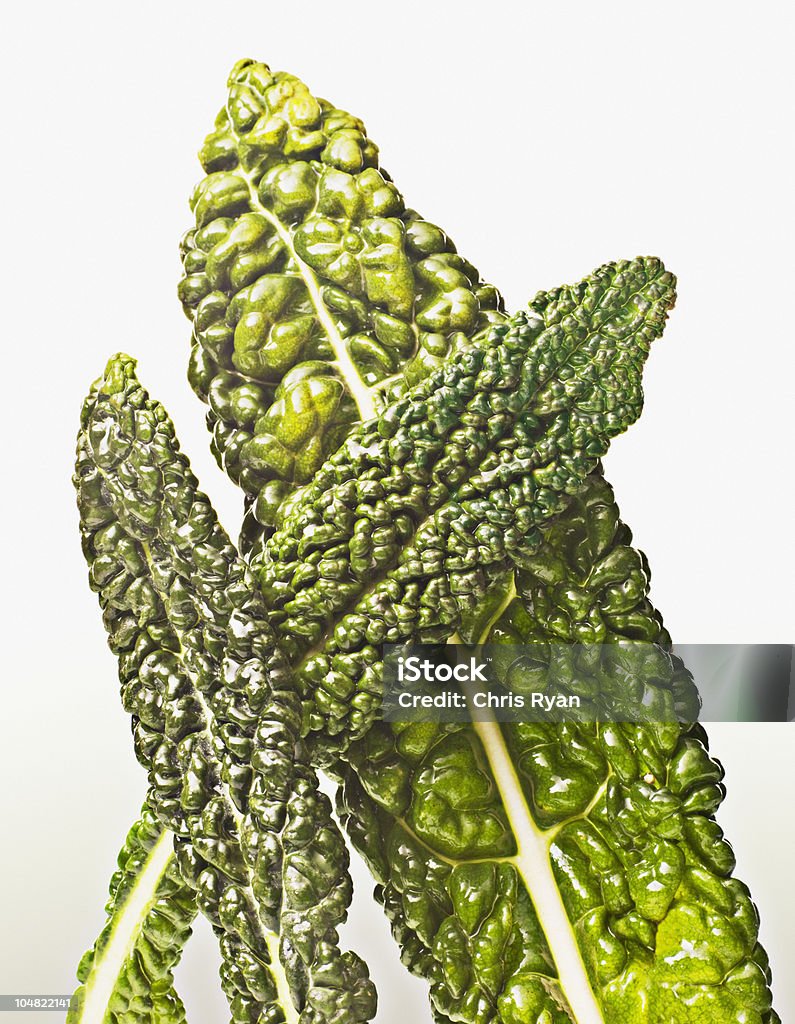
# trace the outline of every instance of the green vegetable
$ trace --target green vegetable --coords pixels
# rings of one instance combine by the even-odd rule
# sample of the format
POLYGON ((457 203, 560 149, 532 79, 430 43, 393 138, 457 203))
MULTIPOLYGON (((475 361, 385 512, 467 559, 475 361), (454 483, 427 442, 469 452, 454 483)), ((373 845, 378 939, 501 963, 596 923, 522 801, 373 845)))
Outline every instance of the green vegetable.
POLYGON ((294 489, 308 483, 323 461, 338 448, 355 422, 370 419, 384 403, 384 390, 399 377, 413 384, 501 317, 502 299, 460 255, 443 232, 406 207, 399 192, 377 162, 377 150, 358 119, 314 97, 300 80, 245 59, 229 75, 229 97, 199 155, 207 175, 195 190, 191 203, 197 223, 182 242, 184 273, 178 293, 194 327, 189 377, 199 396, 209 402, 214 454, 253 504, 246 531, 251 541, 276 523, 279 509, 294 489))
MULTIPOLYGON (((383 404, 393 368, 399 376, 410 362, 410 379, 419 379, 491 322, 501 319, 501 299, 456 252, 445 233, 408 209, 385 173, 377 170, 377 151, 357 119, 309 96, 301 82, 287 75, 270 76, 265 67, 243 60, 230 75, 229 111, 219 114, 219 127, 202 149, 202 160, 209 177, 196 189, 198 226, 183 241, 185 275, 179 292, 194 327, 189 377, 199 394, 210 402, 209 422, 214 429, 213 449, 220 461, 256 502, 248 514, 244 542, 252 543, 269 531, 254 519, 254 510, 266 523, 274 523, 280 502, 311 478, 322 457, 334 450, 359 418, 354 392, 365 415, 383 404), (302 209, 311 217, 313 204, 300 205, 302 184, 311 182, 319 198, 322 183, 325 220, 334 219, 350 241, 355 234, 366 240, 350 258, 373 268, 378 254, 362 252, 379 231, 397 228, 402 236, 399 257, 368 272, 371 283, 379 278, 384 294, 400 292, 409 315, 390 313, 359 294, 332 285, 331 278, 311 269, 295 250, 302 209), (261 103, 264 81, 271 114, 301 118, 302 96, 307 110, 323 110, 317 147, 306 149, 295 146, 295 132, 278 129, 268 140, 269 185, 256 200, 239 206, 239 214, 210 220, 222 172, 250 162, 248 142, 241 137, 248 102, 261 103), (364 156, 360 165, 334 166, 341 148, 355 138, 364 156), (249 356, 251 324, 267 327, 267 350, 249 356), (243 287, 255 264, 264 267, 269 253, 278 253, 267 271, 258 270, 258 293, 243 287), (253 233, 252 213, 272 224, 280 218, 276 234, 253 233), (328 208, 342 188, 349 216, 328 208), (296 349, 295 340, 311 319, 313 337, 296 349), (242 370, 235 365, 235 336, 240 340, 242 370), (285 304, 275 320, 271 300, 285 304), (408 264, 414 269, 413 284, 404 271, 408 264), (264 372, 251 373, 257 361, 264 372), (237 312, 245 301, 246 318, 237 312), (268 463, 257 463, 259 451, 268 463)), ((303 238, 328 226, 313 222, 300 232, 303 238)))
MULTIPOLYGON (((622 661, 621 640, 645 640, 650 653, 631 685, 691 719, 699 699, 647 597, 648 571, 595 464, 610 437, 638 416, 638 367, 673 298, 673 280, 654 259, 607 266, 579 286, 538 294, 529 313, 506 324, 500 298, 455 251, 443 232, 405 208, 358 120, 314 98, 298 80, 245 60, 232 70, 228 103, 201 154, 207 177, 193 195, 197 226, 184 240, 181 298, 194 326, 190 379, 209 405, 215 455, 248 496, 244 538, 265 595, 266 613, 225 537, 222 546, 268 649, 260 670, 299 687, 303 742, 291 747, 299 722, 294 690, 264 685, 262 712, 281 732, 276 789, 263 797, 283 825, 251 811, 251 786, 270 782, 245 743, 260 731, 223 670, 236 633, 211 610, 211 659, 200 663, 199 690, 223 679, 209 729, 226 791, 243 824, 240 849, 275 850, 250 886, 271 930, 263 947, 281 979, 279 1015, 303 1006, 302 1020, 365 1020, 374 998, 360 962, 323 944, 327 915, 312 886, 297 899, 296 880, 325 865, 336 923, 347 905, 345 851, 315 788, 314 767, 324 763, 345 783, 339 811, 373 869, 407 964, 430 981, 437 1021, 504 1022, 698 1021, 773 1024, 766 957, 756 943, 756 915, 712 815, 722 796, 720 767, 707 756, 703 729, 669 724, 393 726, 372 722, 380 689, 380 642, 402 638, 609 643, 608 649, 554 665, 563 685, 575 673, 607 707, 616 704, 606 668, 622 661), (310 980, 315 967, 330 982, 315 1008, 310 980), (225 730, 231 720, 244 723, 241 737, 225 730), (272 646, 266 615, 288 667, 272 646)), ((150 490, 148 438, 136 437, 135 468, 112 464, 102 499, 122 521, 150 490)), ((205 620, 208 589, 168 528, 159 534, 185 593, 160 595, 165 621, 189 606, 205 620)), ((226 942, 226 982, 239 1020, 262 1009, 236 965, 263 945, 256 934, 246 953, 233 926, 226 942)), ((101 465, 111 420, 130 426, 138 414, 123 409, 103 418, 89 464, 101 465)), ((208 844, 207 821, 188 816, 183 848, 208 844)), ((175 450, 170 426, 154 460, 168 480, 175 450)), ((524 666, 500 659, 507 685, 522 685, 524 666)), ((126 547, 116 538, 114 556, 124 561, 126 547)))
POLYGON ((94 947, 84 955, 78 968, 79 986, 67 1016, 67 1024, 76 1024, 81 1020, 103 1020, 107 1014, 111 1024, 134 1020, 144 1024, 181 1024, 185 1019, 184 1007, 173 987, 172 971, 179 960, 197 910, 192 891, 182 880, 171 852, 172 842, 170 834, 162 829, 147 802, 139 820, 134 823, 118 856, 118 869, 111 880, 109 901, 106 907, 108 920, 94 947))
POLYGON ((526 560, 541 540, 538 526, 565 506, 567 495, 577 490, 615 435, 636 419, 641 407, 640 371, 651 341, 660 334, 674 296, 672 277, 655 259, 608 265, 577 286, 561 293, 550 324, 520 313, 413 388, 376 419, 355 429, 295 502, 283 524, 252 563, 271 611, 271 620, 305 703, 306 727, 358 737, 371 725, 381 697, 379 645, 407 640, 438 641, 451 637, 461 624, 463 611, 474 609, 505 570, 526 560))
POLYGON ((118 655, 123 705, 133 717, 136 754, 149 773, 151 805, 161 822, 174 833, 179 870, 219 937, 223 961, 222 980, 235 1021, 268 1020, 318 1024, 368 1020, 375 1011, 375 995, 361 960, 338 949, 336 928, 345 916, 351 893, 345 846, 308 764, 295 764, 299 708, 264 614, 260 596, 182 456, 166 413, 139 387, 131 360, 119 355, 112 360, 84 406, 76 474, 83 541, 92 587, 98 591, 111 648, 118 655))
MULTIPOLYGON (((773 1024, 767 957, 757 941, 758 918, 745 885, 731 877, 735 860, 713 816, 724 795, 721 766, 709 757, 703 728, 655 720, 638 724, 580 722, 458 725, 378 723, 348 751, 339 809, 351 837, 371 868, 408 968, 431 982, 432 999, 443 1020, 503 1022, 694 1024, 742 1021, 746 1024, 773 1024)), ((568 672, 556 674, 584 693, 591 686, 614 711, 614 690, 605 684, 607 664, 626 656, 621 644, 643 638, 645 658, 632 657, 633 685, 659 695, 671 695, 683 716, 698 708, 691 676, 668 653, 668 637, 648 599, 648 570, 620 519, 609 485, 593 476, 582 493, 544 532, 544 543, 517 576, 517 593, 478 637, 482 642, 519 644, 598 638, 603 647, 569 648, 568 672)))
MULTIPOLYGON (((580 289, 567 327, 544 330, 542 323, 520 315, 511 328, 497 327, 454 366, 444 367, 388 409, 379 420, 355 433, 303 495, 272 544, 281 554, 265 592, 272 593, 286 572, 287 612, 301 605, 295 586, 309 583, 315 622, 347 604, 358 582, 377 568, 385 582, 364 599, 387 611, 381 623, 400 622, 398 637, 450 635, 459 621, 458 601, 473 603, 489 581, 479 567, 507 563, 506 543, 529 550, 540 537, 530 529, 561 506, 560 493, 582 479, 611 436, 635 418, 641 406, 638 373, 649 342, 661 328, 673 294, 668 275, 656 263, 607 267, 580 289), (362 501, 390 497, 406 520, 404 534, 372 529, 372 509, 362 501), (577 320, 578 305, 595 301, 601 306, 591 331, 577 320), (347 581, 340 573, 344 526, 353 539, 347 581), (341 604, 321 602, 329 572, 341 604), (571 366, 563 388, 554 386, 552 373, 571 366), (444 601, 442 569, 451 576, 451 594, 444 601), (479 465, 477 474, 463 455, 465 443, 479 465), (415 615, 399 614, 408 608, 417 592, 415 615), (599 373, 587 371, 589 354, 599 373), (445 500, 455 486, 457 501, 445 500)), ((283 928, 291 981, 312 968, 313 944, 298 948, 291 934, 293 916, 275 913, 273 892, 291 890, 274 884, 274 865, 256 862, 256 877, 245 873, 246 849, 275 833, 271 806, 262 814, 259 790, 273 782, 270 772, 257 771, 257 752, 268 699, 287 705, 289 723, 295 696, 278 680, 283 671, 251 584, 176 446, 166 414, 141 391, 129 362, 117 356, 86 405, 77 474, 85 549, 102 600, 113 649, 119 652, 124 704, 134 716, 137 756, 149 770, 157 812, 178 838, 188 841, 181 868, 222 938, 226 987, 237 1019, 265 1010, 279 988, 265 973, 238 981, 234 964, 269 943, 255 914, 275 932, 283 928), (208 819, 226 836, 221 856, 206 831, 208 819), (211 894, 200 879, 213 867, 211 894), (223 780, 229 795, 215 794, 223 780)), ((377 651, 359 607, 332 629, 342 652, 326 654, 349 688, 352 736, 370 724, 375 710, 361 699, 378 680, 377 651)), ((306 692, 304 718, 309 726, 338 734, 349 709, 306 692), (323 721, 312 721, 315 704, 323 721)), ((290 656, 297 652, 290 634, 294 619, 274 617, 290 656)), ((293 671, 299 689, 310 674, 293 671)), ((285 772, 282 789, 293 781, 285 772)))

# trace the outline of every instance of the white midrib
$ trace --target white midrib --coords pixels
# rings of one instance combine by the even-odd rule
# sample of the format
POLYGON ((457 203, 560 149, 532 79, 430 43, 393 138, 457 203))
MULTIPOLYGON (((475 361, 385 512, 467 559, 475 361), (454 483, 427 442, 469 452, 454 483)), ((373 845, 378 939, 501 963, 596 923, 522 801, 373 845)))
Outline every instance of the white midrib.
POLYGON ((269 223, 277 233, 296 264, 320 323, 334 352, 334 361, 342 379, 355 402, 362 422, 372 420, 376 414, 375 391, 365 384, 351 358, 346 345, 322 297, 319 282, 312 268, 303 261, 296 251, 289 231, 276 215, 261 203, 255 182, 240 162, 234 172, 242 177, 248 187, 251 207, 269 223))
POLYGON ((107 1017, 109 1003, 122 969, 132 953, 139 938, 142 927, 156 898, 159 885, 173 858, 172 835, 167 830, 163 830, 148 855, 123 906, 123 911, 113 924, 109 939, 99 958, 94 961, 85 988, 79 1019, 80 1024, 103 1024, 107 1017))
POLYGON ((525 884, 548 944, 556 969, 561 990, 568 1002, 575 1024, 606 1024, 592 989, 572 925, 568 916, 551 864, 550 847, 558 829, 540 830, 530 812, 514 765, 498 723, 492 720, 472 723, 485 752, 517 844, 517 852, 512 859, 525 884))
MULTIPOLYGON (((99 960, 94 962, 86 983, 78 1024, 104 1024, 107 1018, 109 1003, 124 965, 130 958, 142 932, 143 927, 156 900, 159 885, 174 859, 172 832, 164 828, 148 855, 143 867, 139 873, 99 960)), ((265 931, 265 941, 271 961, 269 967, 276 986, 278 1002, 285 1013, 287 1024, 298 1024, 298 1014, 294 1007, 288 980, 281 963, 278 937, 269 931, 265 931)))

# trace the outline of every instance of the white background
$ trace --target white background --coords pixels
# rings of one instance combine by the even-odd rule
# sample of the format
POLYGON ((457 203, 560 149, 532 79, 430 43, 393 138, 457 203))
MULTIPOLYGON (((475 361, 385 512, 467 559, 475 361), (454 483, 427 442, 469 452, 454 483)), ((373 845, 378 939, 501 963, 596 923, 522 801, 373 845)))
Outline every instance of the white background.
MULTIPOLYGON (((575 280, 606 259, 656 253, 680 276, 679 304, 648 365, 645 416, 612 450, 606 465, 625 516, 654 569, 653 598, 680 642, 793 641, 792 444, 793 310, 793 27, 784 3, 448 3, 193 3, 18 4, 6 10, 2 60, 2 398, 5 489, 2 530, 4 688, 1 719, 0 992, 70 992, 76 963, 101 926, 106 886, 120 841, 144 794, 95 600, 86 585, 69 474, 81 398, 111 352, 122 349, 139 357, 141 379, 168 407, 201 480, 234 534, 240 498, 209 457, 201 407, 184 380, 189 330, 175 298, 178 238, 191 221, 186 198, 200 173, 195 154, 224 96, 225 75, 238 56, 254 56, 303 77, 315 91, 363 117, 408 202, 447 229, 462 250, 518 309, 537 289, 575 280)), ((774 987, 781 1017, 794 1014, 795 897, 789 865, 795 851, 793 734, 788 726, 713 727, 713 750, 726 764, 729 795, 720 816, 762 913, 762 936, 776 971, 774 987)), ((346 938, 367 955, 381 991, 380 1024, 430 1020, 422 984, 406 982, 379 912, 370 907, 368 880, 356 869, 361 899, 346 938)), ((215 1024, 227 1015, 216 985, 212 939, 201 928, 178 975, 192 1024, 215 1024)))

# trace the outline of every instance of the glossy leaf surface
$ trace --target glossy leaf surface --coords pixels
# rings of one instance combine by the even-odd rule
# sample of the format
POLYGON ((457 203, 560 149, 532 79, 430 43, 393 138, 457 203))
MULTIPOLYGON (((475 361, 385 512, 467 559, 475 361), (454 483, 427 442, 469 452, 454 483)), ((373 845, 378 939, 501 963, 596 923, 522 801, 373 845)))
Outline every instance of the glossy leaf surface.
POLYGON ((344 918, 351 895, 345 846, 309 766, 295 763, 300 712, 255 586, 190 471, 165 411, 140 388, 131 360, 121 355, 112 360, 84 406, 76 475, 83 541, 92 587, 98 591, 111 647, 118 656, 123 703, 133 720, 136 754, 149 773, 152 807, 163 825, 174 833, 180 871, 219 936, 223 961, 222 978, 235 1021, 337 1022, 344 1008, 346 1021, 367 1020, 375 1010, 374 993, 361 960, 338 949, 336 927, 344 918), (309 838, 325 855, 306 858, 309 838))
MULTIPOLYGON (((626 1022, 630 1024, 774 1024, 779 1017, 771 1010, 767 956, 757 942, 758 918, 746 887, 733 876, 734 856, 713 816, 724 796, 721 766, 709 756, 702 727, 652 720, 646 723, 570 722, 375 725, 349 752, 340 805, 349 833, 369 864, 407 966, 431 982, 432 998, 443 1019, 482 1024, 626 1022)), ((544 541, 517 577, 517 593, 483 630, 480 639, 493 643, 582 642, 586 636, 606 644, 594 659, 571 657, 568 687, 573 693, 600 686, 605 661, 621 656, 621 645, 641 639, 650 644, 648 661, 632 681, 650 692, 669 694, 683 718, 696 713, 699 701, 690 676, 669 652, 669 638, 648 599, 648 570, 619 515, 609 486, 594 476, 585 489, 543 533, 544 541)), ((604 708, 625 695, 623 686, 601 691, 604 708)))
POLYGON ((89 1021, 106 1020, 111 1024, 183 1024, 185 1017, 184 1007, 173 986, 173 970, 191 933, 191 924, 197 912, 192 889, 183 882, 172 854, 172 839, 154 816, 147 802, 139 820, 134 823, 118 856, 118 867, 111 880, 106 924, 92 949, 84 955, 77 970, 80 983, 67 1016, 67 1024, 85 1024, 89 1021))
POLYGON ((381 645, 406 640, 438 642, 449 638, 487 595, 498 577, 530 555, 541 541, 539 526, 564 508, 616 436, 636 419, 642 407, 641 370, 652 341, 661 334, 674 294, 674 279, 656 259, 606 265, 574 288, 563 289, 548 321, 521 313, 489 333, 390 405, 378 418, 355 429, 294 503, 282 525, 252 562, 270 610, 272 623, 305 701, 306 728, 359 736, 372 723, 381 694, 381 645))
MULTIPOLYGON (((720 767, 709 758, 700 727, 560 725, 431 727, 371 725, 379 690, 377 645, 385 638, 443 639, 578 642, 645 640, 657 651, 635 685, 693 718, 699 704, 689 676, 668 654, 668 638, 647 598, 648 571, 595 464, 607 439, 638 415, 640 399, 633 353, 642 356, 672 298, 672 280, 653 259, 607 266, 580 285, 538 295, 521 327, 515 321, 502 337, 523 334, 524 356, 541 340, 556 371, 549 374, 545 355, 523 375, 500 363, 487 384, 456 406, 467 372, 494 341, 487 328, 505 321, 500 300, 439 230, 405 207, 358 120, 314 97, 299 80, 245 60, 230 75, 228 102, 201 154, 207 176, 193 195, 196 226, 184 240, 181 297, 194 326, 190 380, 209 405, 214 452, 245 492, 251 509, 244 534, 302 699, 303 729, 315 730, 307 755, 325 764, 362 733, 335 770, 345 777, 344 811, 352 834, 370 862, 408 964, 431 981, 436 1020, 514 1024, 698 1021, 772 1024, 765 955, 756 943, 755 912, 712 815, 722 796, 720 767), (452 354, 457 365, 385 413, 395 395, 429 376, 452 354), (598 377, 605 360, 617 373, 607 388, 598 377), (381 413, 384 433, 356 425, 381 413), (394 463, 409 477, 409 487, 393 486, 394 463)), ((597 690, 605 676, 593 661, 570 668, 597 690)), ((295 840, 311 859, 309 814, 302 814, 295 840)), ((509 683, 517 667, 503 665, 509 683)))
POLYGON ((443 231, 407 208, 400 193, 378 163, 378 152, 359 119, 312 95, 300 80, 252 61, 240 61, 230 74, 228 100, 199 155, 207 174, 191 198, 196 224, 183 241, 184 274, 179 295, 193 325, 190 378, 195 391, 209 403, 215 456, 253 501, 252 537, 275 524, 280 506, 296 488, 306 484, 357 421, 370 418, 384 403, 384 389, 398 378, 414 384, 501 316, 502 299, 457 252, 443 231))

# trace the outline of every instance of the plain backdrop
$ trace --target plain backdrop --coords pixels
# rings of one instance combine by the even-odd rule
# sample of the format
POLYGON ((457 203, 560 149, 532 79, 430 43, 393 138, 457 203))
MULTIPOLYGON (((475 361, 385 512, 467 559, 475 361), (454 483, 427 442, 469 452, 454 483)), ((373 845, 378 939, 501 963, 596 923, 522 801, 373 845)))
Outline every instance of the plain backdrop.
MULTIPOLYGON (((793 638, 793 132, 793 27, 788 4, 767 2, 434 3, 192 3, 25 3, 6 7, 2 48, 2 236, 3 612, 0 821, 0 992, 70 992, 77 960, 101 927, 106 888, 118 846, 144 795, 144 776, 132 756, 128 722, 119 705, 115 672, 80 552, 70 475, 80 400, 110 353, 122 349, 138 356, 141 379, 172 413, 186 451, 231 533, 239 522, 239 494, 211 461, 200 406, 184 379, 189 330, 175 297, 178 239, 191 221, 186 199, 200 172, 195 154, 224 97, 226 72, 240 56, 254 56, 303 77, 315 91, 363 117, 406 201, 448 231, 462 251, 517 309, 538 289, 575 280, 606 260, 653 252, 680 276, 680 300, 646 370, 646 409, 640 422, 615 443, 605 465, 625 515, 654 569, 653 598, 680 642, 791 642, 793 638)), ((793 732, 787 725, 725 725, 711 729, 713 750, 726 766, 729 796, 719 815, 760 908, 780 1015, 795 1015, 795 896, 790 871, 795 847, 793 732)), ((355 864, 359 898, 345 940, 366 954, 381 992, 378 1024, 430 1021, 423 984, 406 979, 362 867, 355 864)), ((193 1024, 216 1024, 228 1015, 217 985, 213 938, 200 926, 177 976, 193 1024)))

